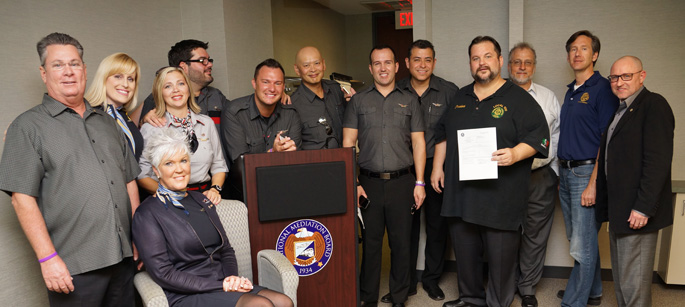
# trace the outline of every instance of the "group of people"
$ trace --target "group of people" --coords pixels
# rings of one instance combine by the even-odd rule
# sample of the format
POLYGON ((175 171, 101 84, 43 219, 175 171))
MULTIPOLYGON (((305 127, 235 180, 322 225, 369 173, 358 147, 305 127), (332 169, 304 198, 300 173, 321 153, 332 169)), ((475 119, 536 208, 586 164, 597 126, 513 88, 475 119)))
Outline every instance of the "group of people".
POLYGON ((391 46, 375 46, 368 55, 373 84, 358 93, 344 90, 336 81, 323 80, 326 64, 317 47, 303 47, 296 55, 294 69, 302 83, 291 97, 285 96, 285 71, 279 62, 270 58, 256 65, 252 82, 254 93, 231 101, 211 85, 213 60, 208 53, 209 44, 195 40, 180 40, 168 53, 169 66, 157 70, 152 93, 138 106, 139 65, 123 52, 106 57, 100 64, 90 88, 85 92, 86 74, 82 45, 66 34, 52 33, 38 43, 41 76, 48 90, 41 104, 19 116, 9 127, 0 167, 0 189, 11 195, 17 217, 38 258, 51 305, 132 305, 134 268, 144 266, 174 306, 292 306, 291 300, 283 294, 256 286, 238 275, 235 256, 214 208, 221 201, 229 167, 243 154, 359 146, 357 195, 370 201, 361 211, 364 221, 360 290, 362 306, 376 306, 379 296, 382 243, 386 229, 391 249, 390 291, 379 300, 402 307, 409 296, 416 294, 419 280, 430 299, 445 300, 440 283, 448 232, 456 257, 459 297, 442 306, 510 306, 517 291, 524 307, 538 306, 534 290, 542 275, 557 188, 574 264, 566 289, 558 291, 562 306, 599 305, 602 291, 597 233, 602 222, 609 221, 612 265, 618 306, 650 306, 650 284, 658 230, 672 223, 670 173, 673 150, 674 117, 666 99, 643 88, 646 73, 639 58, 626 55, 615 62, 607 79, 594 69, 600 50, 599 39, 588 31, 577 31, 566 42, 569 63, 575 74, 561 106, 552 91, 532 81, 536 65, 536 50, 527 43, 518 43, 509 51, 509 80, 500 77, 504 64, 500 44, 490 36, 477 36, 467 48, 473 83, 462 88, 433 74, 437 60, 434 46, 425 39, 411 43, 405 63, 411 77, 394 80, 400 65, 391 46), (460 180, 458 135, 467 129, 495 127, 497 148, 490 158, 497 164, 497 179, 460 180), (425 268, 420 278, 415 274, 422 211, 426 224, 425 268))

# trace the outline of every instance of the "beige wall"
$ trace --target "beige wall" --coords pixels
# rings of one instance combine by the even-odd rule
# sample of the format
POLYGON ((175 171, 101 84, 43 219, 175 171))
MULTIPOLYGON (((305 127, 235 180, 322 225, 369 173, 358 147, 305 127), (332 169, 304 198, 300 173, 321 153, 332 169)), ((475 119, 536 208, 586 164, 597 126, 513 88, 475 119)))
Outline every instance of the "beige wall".
MULTIPOLYGON (((432 40, 436 48, 438 61, 435 72, 462 87, 472 82, 468 66, 467 46, 476 35, 491 35, 500 42, 506 62, 509 47, 521 40, 526 40, 536 48, 538 58, 535 81, 552 89, 562 102, 566 89, 566 85, 573 80, 573 73, 566 61, 565 42, 572 33, 578 30, 587 29, 599 36, 602 46, 596 69, 604 76, 608 75, 612 62, 622 55, 631 54, 642 58, 647 75, 646 87, 663 95, 669 102, 676 118, 675 146, 672 171, 674 180, 685 180, 685 168, 681 167, 685 162, 685 105, 679 91, 685 78, 685 61, 677 52, 685 47, 685 37, 680 33, 685 26, 681 14, 685 9, 685 2, 675 0, 651 2, 636 0, 628 0, 619 2, 583 0, 572 2, 564 1, 496 0, 460 2, 445 0, 414 0, 415 37, 432 40)), ((572 260, 568 254, 568 248, 561 211, 557 206, 555 221, 549 243, 546 265, 557 266, 571 266, 572 260)), ((602 267, 610 267, 607 235, 605 226, 600 232, 602 267)), ((507 77, 506 68, 502 75, 507 77)))

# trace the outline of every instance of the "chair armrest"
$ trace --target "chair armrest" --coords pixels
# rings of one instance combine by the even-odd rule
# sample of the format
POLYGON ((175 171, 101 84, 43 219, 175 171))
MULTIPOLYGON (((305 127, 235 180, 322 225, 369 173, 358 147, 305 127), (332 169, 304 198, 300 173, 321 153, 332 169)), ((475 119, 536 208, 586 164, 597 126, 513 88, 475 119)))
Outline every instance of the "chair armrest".
POLYGON ((134 280, 134 284, 136 288, 142 299, 144 306, 149 307, 168 307, 168 301, 166 296, 162 288, 153 281, 147 272, 140 272, 135 275, 134 280))
POLYGON ((291 298, 295 306, 297 306, 297 289, 299 282, 299 275, 294 267, 284 255, 275 250, 268 249, 259 251, 257 256, 258 266, 258 275, 259 285, 284 294, 291 298))

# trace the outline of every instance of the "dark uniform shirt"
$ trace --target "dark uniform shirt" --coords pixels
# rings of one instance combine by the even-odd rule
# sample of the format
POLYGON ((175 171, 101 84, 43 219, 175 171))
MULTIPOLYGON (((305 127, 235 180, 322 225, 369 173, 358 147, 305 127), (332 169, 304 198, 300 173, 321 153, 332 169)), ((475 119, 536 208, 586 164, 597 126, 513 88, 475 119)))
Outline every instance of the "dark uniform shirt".
POLYGON ((284 106, 277 102, 274 112, 268 119, 261 116, 255 102, 254 94, 233 100, 222 113, 221 128, 221 132, 222 144, 227 155, 232 162, 241 155, 247 153, 261 153, 266 152, 273 147, 275 138, 279 131, 288 130, 281 136, 288 136, 294 141, 298 149, 301 147, 301 122, 299 116, 292 105, 284 106))
POLYGON ((340 87, 339 83, 331 80, 321 80, 324 94, 323 99, 320 98, 306 86, 302 83, 291 97, 292 104, 297 111, 302 122, 302 149, 306 150, 311 149, 336 148, 342 147, 342 125, 345 107, 345 102, 344 95, 340 87), (331 129, 331 135, 327 134, 326 126, 319 122, 319 118, 324 118, 331 129))
POLYGON ((441 215, 448 217, 460 217, 467 222, 501 230, 517 230, 525 217, 529 190, 530 170, 533 158, 526 159, 509 166, 498 167, 498 179, 459 181, 459 160, 457 138, 457 130, 492 127, 496 127, 497 148, 512 148, 521 143, 528 144, 539 152, 533 157, 546 157, 548 153, 549 131, 543 111, 530 94, 509 80, 492 95, 480 102, 473 91, 473 83, 462 89, 458 92, 455 102, 436 125, 436 141, 447 140, 444 198, 441 215))
POLYGON ((409 91, 417 97, 423 116, 425 127, 426 153, 426 159, 433 159, 435 146, 435 137, 434 130, 435 126, 441 117, 449 107, 454 100, 459 89, 454 83, 445 80, 437 76, 432 75, 429 82, 429 86, 420 97, 413 88, 411 84, 411 77, 408 77, 398 82, 398 87, 409 91))
POLYGON ((74 275, 106 267, 120 262, 123 258, 132 256, 130 228, 131 210, 126 184, 134 179, 139 171, 136 161, 114 119, 102 110, 92 108, 86 101, 83 118, 71 109, 45 94, 42 103, 17 117, 7 130, 7 136, 0 166, 0 189, 11 195, 16 192, 35 197, 56 250, 67 265, 70 274, 74 275))
POLYGON ((558 158, 566 160, 581 160, 596 159, 601 135, 607 127, 618 106, 618 98, 612 93, 609 81, 601 76, 596 70, 593 75, 581 85, 578 89, 574 90, 575 80, 569 84, 561 110, 560 117, 560 132, 558 150, 558 158))
POLYGON ((419 104, 414 95, 396 86, 385 98, 373 85, 367 89, 354 95, 351 100, 346 110, 343 127, 357 129, 360 153, 358 163, 361 168, 376 172, 396 171, 407 168, 413 165, 413 160, 411 136, 411 132, 423 132, 425 127, 419 104))

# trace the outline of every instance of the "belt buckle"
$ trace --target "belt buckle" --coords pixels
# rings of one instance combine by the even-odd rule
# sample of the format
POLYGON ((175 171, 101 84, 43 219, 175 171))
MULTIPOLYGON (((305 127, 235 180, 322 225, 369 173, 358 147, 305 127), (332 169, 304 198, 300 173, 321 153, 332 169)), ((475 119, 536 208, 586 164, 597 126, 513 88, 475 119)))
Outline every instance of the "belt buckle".
POLYGON ((391 174, 389 173, 379 173, 380 177, 379 178, 384 180, 388 180, 391 179, 391 174))

